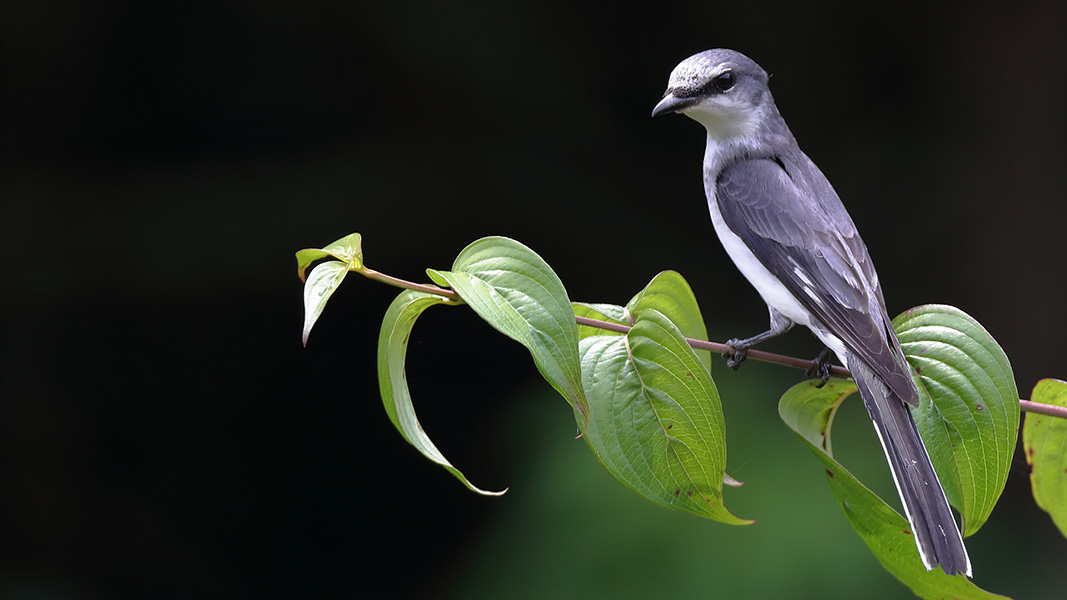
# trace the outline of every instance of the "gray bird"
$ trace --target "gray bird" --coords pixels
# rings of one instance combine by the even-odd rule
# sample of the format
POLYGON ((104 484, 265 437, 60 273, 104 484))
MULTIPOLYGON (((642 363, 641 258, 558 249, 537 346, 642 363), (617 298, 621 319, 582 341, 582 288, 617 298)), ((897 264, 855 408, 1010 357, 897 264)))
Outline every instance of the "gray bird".
MULTIPOLYGON (((737 369, 750 346, 785 332, 795 324, 806 326, 851 370, 885 453, 923 564, 929 571, 939 564, 945 573, 971 575, 970 560, 943 490, 907 406, 918 406, 919 394, 888 315, 878 277, 867 250, 843 204, 822 172, 801 150, 776 107, 768 86, 768 75, 758 64, 738 52, 719 48, 697 54, 681 62, 670 75, 668 89, 651 114, 681 113, 706 127, 707 142, 703 166, 704 184, 714 228, 728 255, 769 306, 770 330, 747 339, 727 342, 736 350, 727 363, 737 369)), ((823 351, 821 365, 825 382, 827 352, 823 351)))

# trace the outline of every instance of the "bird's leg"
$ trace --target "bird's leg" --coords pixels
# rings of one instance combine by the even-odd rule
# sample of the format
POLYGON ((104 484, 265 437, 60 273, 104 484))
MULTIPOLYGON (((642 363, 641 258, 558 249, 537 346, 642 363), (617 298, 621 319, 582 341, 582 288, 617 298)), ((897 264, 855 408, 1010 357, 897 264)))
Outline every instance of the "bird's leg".
POLYGON ((793 325, 792 321, 774 309, 769 307, 770 317, 770 330, 745 339, 732 338, 725 343, 732 348, 734 352, 723 354, 727 359, 727 365, 732 369, 737 370, 745 359, 750 348, 757 344, 777 336, 789 330, 793 325))
POLYGON ((737 370, 746 358, 749 349, 753 346, 768 339, 775 337, 781 333, 772 329, 743 340, 736 338, 730 339, 725 343, 733 349, 733 353, 724 353, 727 365, 732 369, 737 370))
POLYGON ((830 377, 830 364, 829 360, 830 354, 830 347, 825 347, 814 360, 814 365, 805 372, 810 376, 814 375, 818 377, 820 381, 815 387, 822 388, 827 382, 830 377))

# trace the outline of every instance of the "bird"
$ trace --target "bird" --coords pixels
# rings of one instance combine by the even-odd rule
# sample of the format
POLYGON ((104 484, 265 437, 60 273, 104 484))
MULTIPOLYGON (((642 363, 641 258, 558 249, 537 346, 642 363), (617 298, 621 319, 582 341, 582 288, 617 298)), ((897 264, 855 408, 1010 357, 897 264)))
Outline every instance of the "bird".
POLYGON ((939 565, 945 574, 972 576, 971 562, 947 499, 908 407, 919 405, 919 392, 887 312, 879 277, 854 222, 825 175, 800 148, 773 100, 767 72, 747 56, 729 49, 712 49, 693 55, 677 65, 669 77, 667 90, 651 115, 682 114, 705 126, 707 138, 703 162, 703 180, 713 227, 725 251, 769 307, 770 330, 748 338, 729 340, 728 366, 737 369, 751 346, 781 334, 798 325, 809 328, 826 347, 818 360, 823 384, 828 376, 828 351, 832 351, 851 373, 868 412, 888 462, 922 562, 928 571, 939 565))

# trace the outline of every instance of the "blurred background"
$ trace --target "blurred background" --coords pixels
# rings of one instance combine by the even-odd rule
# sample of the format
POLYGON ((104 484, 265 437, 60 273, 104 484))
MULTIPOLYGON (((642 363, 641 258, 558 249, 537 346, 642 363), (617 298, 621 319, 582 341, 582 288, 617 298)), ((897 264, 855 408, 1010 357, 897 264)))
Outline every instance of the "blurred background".
MULTIPOLYGON (((776 400, 802 373, 755 363, 735 373, 714 362, 728 426, 729 472, 747 485, 726 491, 727 507, 757 524, 734 528, 648 505, 610 478, 579 439, 568 406, 540 379, 526 352, 459 307, 429 310, 415 327, 407 370, 421 422, 446 455, 480 487, 511 490, 501 498, 479 498, 408 446, 388 422, 378 397, 374 356, 380 319, 396 291, 353 275, 335 295, 306 348, 301 347, 302 291, 292 253, 360 231, 369 267, 401 277, 425 281, 424 268, 447 268, 464 245, 483 235, 510 235, 535 249, 556 269, 575 300, 623 303, 661 269, 677 269, 693 284, 713 340, 762 332, 766 309, 719 248, 707 216, 701 177, 703 131, 684 117, 649 119, 675 63, 708 47, 742 50, 770 71, 777 103, 806 152, 822 167, 848 206, 877 263, 892 314, 923 303, 952 303, 975 317, 1004 345, 1025 398, 1040 377, 1066 377, 1067 45, 1064 8, 1055 3, 907 3, 879 9, 829 2, 673 2, 666 5, 578 5, 572 2, 243 2, 233 0, 87 3, 50 0, 0 5, 0 246, 7 265, 0 309, 0 596, 7 598, 647 598, 688 595, 734 598, 901 598, 909 592, 884 572, 849 526, 825 484, 822 468, 777 417, 776 400)), ((1020 598, 1056 598, 1067 584, 1067 543, 1031 499, 1026 464, 1019 455, 1003 496, 987 525, 969 541, 978 586, 1020 598)), ((835 423, 835 454, 895 506, 889 474, 860 403, 849 401, 835 423)), ((814 357, 817 340, 798 330, 767 349, 814 357)))

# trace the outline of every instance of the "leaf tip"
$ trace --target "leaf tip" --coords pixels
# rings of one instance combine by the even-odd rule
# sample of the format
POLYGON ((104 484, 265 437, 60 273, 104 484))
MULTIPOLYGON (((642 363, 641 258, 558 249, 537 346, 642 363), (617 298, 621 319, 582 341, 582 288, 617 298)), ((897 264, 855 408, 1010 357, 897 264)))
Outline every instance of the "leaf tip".
POLYGON ((588 429, 589 425, 589 420, 586 411, 581 410, 581 406, 576 406, 574 409, 575 413, 579 416, 581 420, 582 426, 578 433, 575 437, 575 440, 582 439, 585 435, 588 429))
POLYGON ((723 475, 723 484, 732 487, 742 487, 745 483, 732 477, 724 472, 723 475))
POLYGON ((468 483, 468 487, 477 493, 481 495, 495 497, 499 497, 504 495, 511 488, 506 488, 500 491, 489 491, 480 489, 473 486, 468 483))

